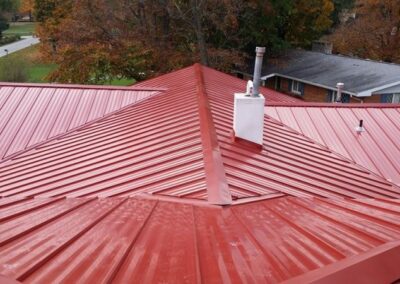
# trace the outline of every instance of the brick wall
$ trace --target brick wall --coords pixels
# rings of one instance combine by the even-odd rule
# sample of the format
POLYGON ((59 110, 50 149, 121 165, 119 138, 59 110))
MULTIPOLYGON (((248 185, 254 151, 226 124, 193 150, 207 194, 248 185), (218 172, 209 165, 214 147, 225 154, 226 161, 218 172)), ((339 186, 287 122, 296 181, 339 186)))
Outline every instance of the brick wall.
POLYGON ((314 102, 326 102, 327 100, 327 95, 328 91, 326 89, 319 87, 311 85, 307 85, 306 83, 304 90, 304 94, 303 98, 305 101, 314 102))
MULTIPOLYGON (((299 96, 290 92, 288 88, 289 80, 281 77, 281 88, 277 90, 288 95, 294 96, 309 102, 326 102, 327 98, 327 90, 323 88, 311 85, 305 84, 304 89, 304 96, 299 96)), ((362 99, 354 98, 350 98, 350 103, 361 103, 362 101, 365 103, 380 103, 380 95, 374 95, 370 97, 366 97, 362 99)), ((272 77, 266 81, 265 85, 270 88, 275 89, 276 83, 276 77, 272 77)))
POLYGON ((326 102, 327 92, 325 89, 311 85, 309 85, 305 84, 304 89, 304 96, 300 96, 296 94, 291 93, 289 90, 289 80, 284 78, 281 78, 281 87, 280 91, 288 94, 302 99, 306 101, 315 102, 326 102))
POLYGON ((265 86, 272 89, 275 89, 276 84, 275 86, 276 77, 271 77, 273 78, 268 78, 265 83, 265 86))
POLYGON ((364 102, 367 103, 380 103, 380 99, 381 99, 380 95, 372 95, 374 96, 366 97, 364 98, 364 102))

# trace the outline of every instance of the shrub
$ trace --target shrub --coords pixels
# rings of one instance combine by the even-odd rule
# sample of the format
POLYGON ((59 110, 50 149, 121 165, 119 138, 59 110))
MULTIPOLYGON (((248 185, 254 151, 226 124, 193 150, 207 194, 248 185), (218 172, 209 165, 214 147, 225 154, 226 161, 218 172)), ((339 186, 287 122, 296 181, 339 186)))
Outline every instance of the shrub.
POLYGON ((22 38, 18 35, 11 35, 9 36, 4 36, 4 37, 0 39, 0 46, 3 45, 9 44, 19 40, 22 38))
POLYGON ((26 59, 22 57, 17 57, 7 56, 3 58, 2 58, 0 62, 0 81, 7 82, 26 82, 28 79, 28 68, 27 61, 26 59))

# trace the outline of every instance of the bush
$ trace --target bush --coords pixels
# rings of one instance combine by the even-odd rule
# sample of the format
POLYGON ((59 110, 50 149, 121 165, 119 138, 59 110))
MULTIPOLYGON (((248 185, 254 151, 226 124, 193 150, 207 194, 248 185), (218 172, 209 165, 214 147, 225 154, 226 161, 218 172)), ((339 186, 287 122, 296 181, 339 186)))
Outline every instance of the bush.
POLYGON ((0 81, 7 82, 25 82, 27 81, 29 76, 28 72, 28 68, 27 61, 25 58, 17 57, 5 56, 7 57, 2 58, 0 62, 0 81))
POLYGON ((11 35, 9 36, 4 36, 4 37, 0 39, 0 46, 3 45, 9 44, 19 40, 22 38, 18 35, 11 35))

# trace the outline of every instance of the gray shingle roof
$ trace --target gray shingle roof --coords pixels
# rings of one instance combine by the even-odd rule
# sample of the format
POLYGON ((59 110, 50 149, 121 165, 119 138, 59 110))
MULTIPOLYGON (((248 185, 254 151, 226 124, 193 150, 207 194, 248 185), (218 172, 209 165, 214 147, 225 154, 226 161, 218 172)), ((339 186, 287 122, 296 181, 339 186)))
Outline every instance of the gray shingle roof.
POLYGON ((347 57, 339 55, 331 55, 318 52, 299 50, 292 50, 279 60, 280 64, 268 64, 264 70, 263 75, 267 76, 271 74, 277 74, 324 86, 330 88, 335 88, 338 82, 343 82, 345 85, 344 91, 363 96, 370 95, 371 91, 375 91, 380 88, 387 88, 397 83, 400 83, 400 65, 347 57))

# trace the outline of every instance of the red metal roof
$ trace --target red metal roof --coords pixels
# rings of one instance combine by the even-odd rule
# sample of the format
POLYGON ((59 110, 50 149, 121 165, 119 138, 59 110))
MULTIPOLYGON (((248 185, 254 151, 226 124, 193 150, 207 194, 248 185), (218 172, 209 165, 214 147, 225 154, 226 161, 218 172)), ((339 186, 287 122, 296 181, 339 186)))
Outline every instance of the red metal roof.
POLYGON ((28 283, 111 283, 127 283, 133 281, 140 283, 244 283, 276 283, 301 275, 305 275, 319 268, 330 268, 317 276, 338 280, 343 276, 334 268, 343 264, 346 269, 360 269, 367 261, 381 263, 357 275, 346 275, 346 283, 361 283, 354 280, 367 279, 373 283, 390 283, 399 277, 398 264, 400 260, 399 248, 400 230, 400 203, 389 200, 334 200, 314 198, 310 199, 290 197, 284 197, 242 205, 224 207, 195 205, 135 198, 77 199, 1 199, 0 224, 0 274, 28 283), (384 253, 395 253, 389 259, 384 253))
MULTIPOLYGON (((68 131, 33 147, 21 151, 0 163, 0 274, 6 279, 37 283, 76 283, 177 282, 192 283, 251 282, 274 283, 287 280, 296 283, 312 282, 321 283, 355 282, 362 279, 374 282, 390 283, 400 278, 398 267, 400 260, 400 189, 386 179, 315 139, 269 116, 265 116, 263 149, 232 138, 233 93, 244 91, 246 82, 208 68, 195 65, 142 83, 127 91, 143 90, 156 92, 146 98, 68 131), (233 204, 222 207, 210 204, 233 204)), ((262 88, 268 103, 300 105, 294 98, 262 88)), ((87 108, 78 117, 87 117, 87 108)))
POLYGON ((113 87, 69 85, 35 84, 0 83, 0 161, 28 148, 81 126, 86 123, 102 117, 140 100, 158 93, 156 89, 113 87))
POLYGON ((323 147, 272 119, 265 119, 265 131, 264 146, 261 151, 233 141, 231 136, 233 101, 233 92, 242 90, 244 81, 234 89, 226 91, 217 82, 221 81, 212 69, 195 66, 175 73, 175 81, 181 82, 175 87, 169 86, 167 91, 131 106, 110 116, 19 155, 0 166, 0 195, 4 197, 17 196, 21 197, 34 196, 50 197, 59 196, 79 197, 84 196, 130 196, 141 193, 146 193, 186 198, 205 199, 217 204, 229 204, 231 199, 253 198, 288 194, 296 196, 353 197, 400 198, 400 189, 382 178, 323 147))
POLYGON ((322 104, 314 105, 305 105, 282 104, 266 106, 266 114, 280 121, 286 125, 320 143, 363 166, 371 171, 384 177, 388 180, 400 185, 400 105, 375 104, 361 105, 322 104), (355 127, 359 125, 359 120, 363 120, 364 124, 365 132, 359 133, 355 132, 355 127))

